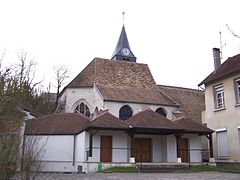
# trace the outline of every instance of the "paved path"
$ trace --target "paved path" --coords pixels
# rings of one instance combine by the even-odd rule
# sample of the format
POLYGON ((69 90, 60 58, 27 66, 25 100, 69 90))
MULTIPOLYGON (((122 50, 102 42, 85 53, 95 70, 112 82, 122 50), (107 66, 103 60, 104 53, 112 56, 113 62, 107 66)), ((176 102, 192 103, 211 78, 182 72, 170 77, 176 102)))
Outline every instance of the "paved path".
POLYGON ((220 180, 240 180, 240 174, 235 173, 231 173, 209 172, 202 172, 200 173, 102 173, 80 174, 74 174, 52 173, 43 173, 39 174, 36 178, 36 180, 152 180, 150 179, 157 180, 184 180, 215 180, 213 179, 220 180))

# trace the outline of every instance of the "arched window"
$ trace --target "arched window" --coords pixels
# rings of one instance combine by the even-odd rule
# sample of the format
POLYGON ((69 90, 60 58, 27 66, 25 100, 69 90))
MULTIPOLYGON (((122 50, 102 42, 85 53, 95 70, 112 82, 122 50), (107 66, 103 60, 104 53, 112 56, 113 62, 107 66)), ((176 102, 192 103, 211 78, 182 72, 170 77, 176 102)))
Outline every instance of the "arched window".
POLYGON ((163 108, 159 108, 155 111, 165 117, 167 116, 166 110, 163 108))
POLYGON ((83 103, 81 103, 78 105, 77 106, 75 109, 75 113, 81 113, 88 117, 90 117, 90 111, 88 106, 82 102, 83 103))
POLYGON ((125 105, 121 107, 119 111, 119 118, 123 120, 126 120, 132 116, 132 110, 130 106, 126 105, 125 105))

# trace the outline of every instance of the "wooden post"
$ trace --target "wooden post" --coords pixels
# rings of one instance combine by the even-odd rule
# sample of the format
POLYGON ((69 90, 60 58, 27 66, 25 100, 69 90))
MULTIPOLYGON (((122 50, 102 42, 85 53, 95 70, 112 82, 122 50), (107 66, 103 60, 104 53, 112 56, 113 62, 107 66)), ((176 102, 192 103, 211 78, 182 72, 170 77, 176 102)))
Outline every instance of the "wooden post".
POLYGON ((177 148, 176 146, 177 150, 177 156, 178 162, 181 162, 181 156, 179 146, 179 139, 180 139, 182 135, 180 134, 175 134, 176 142, 176 144, 177 148))
POLYGON ((131 131, 127 133, 130 139, 130 158, 129 162, 131 163, 135 163, 135 159, 134 146, 134 133, 135 132, 131 131))
POLYGON ((209 142, 210 148, 210 158, 213 158, 213 147, 212 138, 212 134, 208 135, 210 136, 209 142))
POLYGON ((134 157, 134 151, 133 153, 134 149, 134 134, 132 132, 129 134, 130 140, 130 156, 133 157, 134 157))
POLYGON ((92 147, 93 139, 93 135, 92 131, 89 131, 89 152, 88 156, 91 157, 92 157, 92 147))
POLYGON ((210 158, 213 158, 213 147, 212 138, 212 134, 207 134, 206 137, 208 138, 210 151, 210 158))

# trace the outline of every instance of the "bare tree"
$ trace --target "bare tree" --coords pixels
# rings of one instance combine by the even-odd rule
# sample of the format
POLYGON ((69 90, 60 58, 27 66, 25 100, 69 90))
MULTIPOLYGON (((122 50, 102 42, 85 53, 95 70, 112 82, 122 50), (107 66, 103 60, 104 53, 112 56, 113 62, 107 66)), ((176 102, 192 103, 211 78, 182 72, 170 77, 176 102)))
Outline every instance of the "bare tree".
POLYGON ((228 24, 226 24, 227 27, 231 34, 235 37, 240 39, 240 36, 238 34, 234 33, 232 29, 230 28, 228 24))
MULTIPOLYGON (((19 64, 10 65, 7 67, 0 67, 0 179, 7 179, 11 177, 15 172, 17 163, 20 159, 20 154, 19 150, 21 135, 19 131, 20 126, 23 124, 24 118, 24 114, 19 109, 27 107, 32 107, 33 102, 34 98, 34 90, 40 82, 34 83, 35 71, 35 67, 36 63, 31 59, 30 62, 27 57, 27 53, 23 52, 18 55, 20 62, 19 64)), ((0 61, 1 64, 4 56, 2 55, 0 61)))
POLYGON ((23 150, 22 156, 21 159, 21 166, 20 175, 22 179, 30 180, 31 179, 33 180, 38 174, 42 169, 44 167, 44 163, 42 161, 43 157, 45 153, 45 147, 47 143, 48 139, 47 137, 46 141, 42 144, 40 143, 41 139, 41 137, 39 136, 28 136, 24 135, 23 150))
POLYGON ((66 81, 69 77, 69 72, 68 68, 64 65, 60 65, 62 66, 54 66, 53 68, 55 73, 55 77, 57 82, 56 89, 57 87, 57 93, 55 105, 55 108, 57 108, 59 98, 60 94, 60 90, 62 87, 66 82, 66 81))

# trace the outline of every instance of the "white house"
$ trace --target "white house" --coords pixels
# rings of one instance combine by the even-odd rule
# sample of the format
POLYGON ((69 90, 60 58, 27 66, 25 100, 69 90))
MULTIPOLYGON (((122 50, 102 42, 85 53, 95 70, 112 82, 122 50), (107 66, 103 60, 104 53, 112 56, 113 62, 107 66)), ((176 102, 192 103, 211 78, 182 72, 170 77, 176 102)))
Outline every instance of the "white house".
POLYGON ((203 122, 207 124, 207 126, 216 131, 213 134, 214 156, 215 160, 220 164, 231 164, 239 167, 240 161, 240 107, 240 56, 239 54, 229 58, 221 64, 220 54, 220 50, 217 48, 213 48, 214 62, 214 71, 202 81, 199 85, 205 85, 205 96, 206 108, 203 114, 203 122))
POLYGON ((209 139, 210 151, 210 155, 212 158, 212 146, 211 135, 213 131, 197 122, 189 115, 190 113, 182 115, 181 110, 182 104, 177 102, 175 98, 171 98, 167 92, 167 87, 161 86, 157 86, 147 65, 136 62, 136 58, 130 48, 127 38, 124 25, 119 40, 111 60, 108 59, 96 58, 89 63, 62 91, 57 109, 58 113, 34 119, 28 121, 25 133, 26 138, 35 137, 39 137, 39 148, 44 146, 45 152, 45 156, 41 159, 45 165, 43 171, 82 172, 92 172, 97 171, 99 163, 105 168, 115 166, 131 166, 138 162, 153 163, 163 163, 202 162, 201 143, 201 136, 205 136, 209 139))

